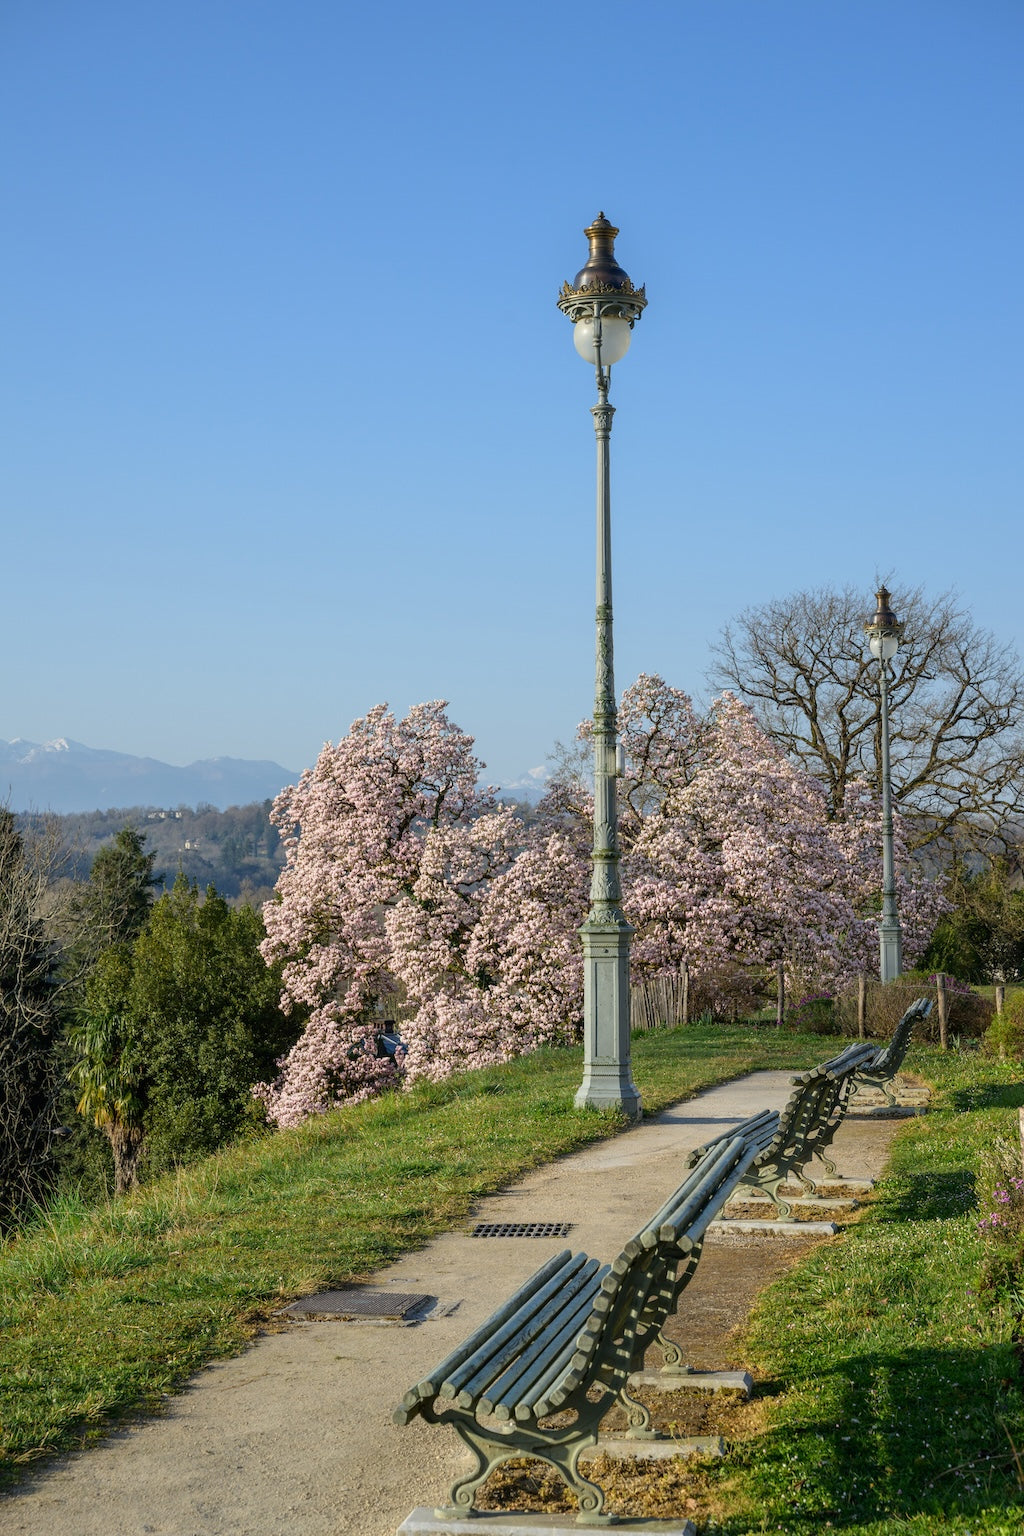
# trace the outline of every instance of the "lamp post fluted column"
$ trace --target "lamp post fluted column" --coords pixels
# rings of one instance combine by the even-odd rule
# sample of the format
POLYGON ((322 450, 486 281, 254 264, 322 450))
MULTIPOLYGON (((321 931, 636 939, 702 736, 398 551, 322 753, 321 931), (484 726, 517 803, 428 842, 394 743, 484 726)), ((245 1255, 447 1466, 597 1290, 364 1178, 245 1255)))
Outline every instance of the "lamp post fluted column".
POLYGON ((888 686, 888 665, 897 652, 903 629, 890 607, 891 595, 883 585, 876 595, 876 613, 866 625, 870 650, 879 662, 880 678, 880 736, 882 820, 882 905, 879 926, 880 956, 880 978, 883 983, 894 979, 902 973, 902 940, 897 903, 894 858, 894 839, 891 794, 891 773, 888 686))
POLYGON ((596 441, 596 670, 593 724, 594 762, 594 824, 590 910, 581 931, 584 966, 584 1076, 575 1101, 579 1107, 618 1108, 636 1120, 642 1113, 641 1097, 632 1079, 630 1052, 630 926, 622 913, 617 805, 617 707, 614 678, 610 492, 610 441, 614 408, 609 402, 610 368, 628 350, 631 328, 647 303, 643 289, 636 290, 614 256, 616 229, 602 215, 585 231, 590 243, 590 257, 572 285, 565 283, 558 306, 574 323, 574 343, 579 354, 595 365, 598 399, 592 410, 596 441))

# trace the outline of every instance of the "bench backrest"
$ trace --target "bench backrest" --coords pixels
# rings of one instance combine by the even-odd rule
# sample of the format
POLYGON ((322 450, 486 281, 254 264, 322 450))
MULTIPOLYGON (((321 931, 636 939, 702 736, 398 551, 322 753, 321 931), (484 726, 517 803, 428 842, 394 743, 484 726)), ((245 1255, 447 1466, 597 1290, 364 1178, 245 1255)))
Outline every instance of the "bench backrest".
POLYGON ((772 1142, 758 1161, 758 1166, 766 1166, 782 1158, 790 1165, 798 1166, 810 1160, 825 1135, 830 1138, 845 1111, 846 1101, 853 1079, 874 1057, 876 1048, 867 1042, 848 1047, 829 1061, 793 1077, 791 1095, 780 1115, 778 1130, 772 1142))
POLYGON ((902 1064, 910 1044, 915 1025, 927 1017, 932 1007, 931 999, 920 997, 908 1008, 898 1023, 888 1044, 878 1050, 868 1069, 872 1074, 895 1075, 902 1064))

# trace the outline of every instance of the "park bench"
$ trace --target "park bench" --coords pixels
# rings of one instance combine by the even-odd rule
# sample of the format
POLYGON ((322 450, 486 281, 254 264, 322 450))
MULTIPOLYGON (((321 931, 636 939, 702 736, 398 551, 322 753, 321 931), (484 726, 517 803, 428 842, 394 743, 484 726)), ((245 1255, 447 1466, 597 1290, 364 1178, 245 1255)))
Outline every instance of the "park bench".
POLYGON ((798 1182, 807 1197, 819 1198, 818 1185, 806 1170, 813 1159, 819 1156, 830 1180, 840 1178, 827 1151, 846 1113, 851 1089, 857 1073, 868 1068, 878 1052, 876 1046, 867 1042, 850 1046, 834 1058, 792 1078, 793 1092, 778 1118, 775 1135, 737 1182, 737 1187, 768 1195, 781 1221, 793 1220, 791 1206, 778 1191, 789 1181, 798 1182))
POLYGON ((915 1025, 927 1018, 932 1006, 931 1000, 923 997, 915 1001, 905 1012, 895 1028, 892 1038, 886 1046, 878 1050, 873 1060, 855 1076, 853 1085, 854 1093, 864 1093, 874 1089, 880 1090, 884 1095, 888 1105, 894 1107, 898 1104, 894 1086, 896 1077, 908 1051, 915 1025))
POLYGON ((617 1402, 625 1409, 631 1439, 657 1439, 648 1410, 627 1391, 629 1377, 640 1368, 649 1345, 672 1351, 661 1330, 697 1267, 707 1227, 752 1164, 773 1138, 778 1115, 764 1110, 695 1154, 685 1181, 610 1264, 566 1249, 549 1260, 477 1329, 406 1394, 392 1418, 401 1426, 418 1416, 430 1423, 449 1423, 474 1457, 474 1468, 451 1486, 449 1506, 437 1511, 438 1518, 469 1518, 476 1492, 496 1467, 513 1457, 537 1457, 552 1465, 578 1498, 580 1524, 608 1524, 614 1518, 603 1514, 604 1492, 578 1470, 580 1455, 599 1444, 599 1424, 617 1402))

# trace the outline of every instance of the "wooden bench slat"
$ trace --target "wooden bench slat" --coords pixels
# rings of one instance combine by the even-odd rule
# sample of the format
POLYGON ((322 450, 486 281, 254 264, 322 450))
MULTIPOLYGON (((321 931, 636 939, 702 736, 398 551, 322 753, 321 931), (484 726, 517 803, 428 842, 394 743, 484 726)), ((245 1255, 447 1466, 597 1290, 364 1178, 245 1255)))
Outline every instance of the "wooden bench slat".
MULTIPOLYGON (((674 1285, 659 1290, 658 1277, 664 1272, 664 1262, 656 1250, 642 1250, 631 1267, 631 1285, 624 1288, 625 1306, 620 1309, 604 1331, 621 1329, 629 1338, 635 1336, 638 1323, 651 1322, 651 1305, 658 1294, 667 1303, 674 1294, 674 1285)), ((564 1373, 534 1406, 533 1413, 538 1419, 554 1411, 566 1401, 586 1379, 599 1335, 590 1334, 590 1321, 577 1342, 577 1349, 564 1373)), ((624 1344, 624 1348, 628 1356, 628 1346, 624 1344)))
POLYGON ((483 1323, 433 1369, 430 1375, 405 1394, 402 1407, 412 1410, 419 1402, 431 1400, 438 1395, 441 1383, 491 1336, 495 1325, 500 1326, 515 1314, 538 1290, 572 1263, 576 1256, 568 1248, 552 1257, 530 1277, 483 1323))
POLYGON ((727 1181, 722 1187, 723 1199, 712 1207, 707 1205, 690 1225, 685 1238, 679 1240, 680 1250, 695 1246, 702 1242, 707 1228, 720 1214, 722 1209, 737 1189, 747 1178, 755 1159, 745 1166, 737 1165, 727 1181))
POLYGON ((521 1397, 515 1413, 516 1418, 522 1421, 542 1418, 560 1406, 583 1378, 586 1367, 579 1368, 569 1384, 565 1381, 566 1373, 579 1354, 575 1340, 569 1338, 557 1356, 553 1358, 548 1369, 521 1397), (557 1390, 557 1403, 553 1400, 557 1390))
MULTIPOLYGON (((732 1137, 714 1154, 709 1154, 711 1160, 701 1178, 691 1188, 685 1199, 652 1236, 653 1240, 669 1243, 677 1242, 688 1224, 695 1220, 710 1195, 718 1189, 742 1162, 744 1171, 754 1159, 755 1151, 743 1137, 732 1137)), ((649 1245, 648 1233, 644 1232, 642 1239, 645 1246, 649 1245)), ((696 1165, 695 1175, 704 1168, 704 1163, 696 1165)))
POLYGON ((738 1135, 742 1135, 760 1152, 771 1143, 779 1128, 780 1112, 773 1110, 764 1110, 719 1135, 691 1153, 688 1160, 688 1165, 692 1170, 711 1148, 738 1135))
POLYGON ((568 1337, 563 1348, 548 1370, 520 1400, 520 1406, 529 1410, 529 1416, 541 1418, 562 1404, 586 1376, 595 1350, 604 1333, 602 1325, 612 1306, 613 1295, 606 1294, 597 1298, 593 1309, 580 1328, 568 1337), (604 1317, 596 1310, 603 1305, 604 1317))
POLYGON ((867 1061, 877 1048, 870 1041, 851 1045, 830 1060, 811 1070, 811 1074, 800 1074, 794 1078, 795 1082, 805 1078, 812 1074, 833 1076, 846 1073, 855 1066, 867 1061))
POLYGON ((751 1160, 754 1154, 742 1140, 724 1138, 712 1146, 686 1182, 657 1214, 656 1220, 630 1240, 625 1251, 648 1249, 662 1243, 671 1244, 681 1238, 688 1221, 696 1214, 702 1203, 712 1197, 720 1184, 724 1182, 738 1161, 751 1160))
POLYGON ((566 1364, 571 1359, 576 1341, 592 1309, 592 1294, 584 1293, 569 1310, 551 1322, 532 1343, 528 1352, 512 1363, 502 1376, 491 1385, 479 1402, 479 1410, 484 1413, 492 1413, 500 1419, 511 1418, 519 1403, 536 1399, 537 1393, 533 1391, 538 1382, 545 1380, 563 1357, 566 1364))
POLYGON ((645 1246, 650 1246, 667 1225, 680 1226, 680 1212, 692 1200, 695 1190, 703 1191, 710 1178, 713 1182, 714 1174, 699 1171, 712 1149, 738 1142, 742 1146, 748 1139, 745 1125, 727 1132, 699 1150, 700 1156, 689 1162, 690 1177, 684 1181, 632 1240, 645 1246))
POLYGON ((446 1398, 455 1397, 460 1407, 469 1408, 490 1383, 538 1333, 559 1316, 585 1287, 589 1296, 593 1288, 590 1283, 602 1267, 596 1259, 579 1254, 580 1265, 575 1273, 566 1272, 550 1281, 511 1319, 475 1352, 461 1367, 442 1383, 439 1396, 446 1398))

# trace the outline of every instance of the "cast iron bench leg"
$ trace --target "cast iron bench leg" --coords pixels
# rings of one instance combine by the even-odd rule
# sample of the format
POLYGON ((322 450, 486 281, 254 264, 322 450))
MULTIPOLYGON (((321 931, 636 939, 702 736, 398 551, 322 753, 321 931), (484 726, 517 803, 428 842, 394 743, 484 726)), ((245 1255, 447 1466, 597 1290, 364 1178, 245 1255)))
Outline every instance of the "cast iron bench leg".
POLYGON ((645 1405, 631 1395, 627 1387, 623 1386, 619 1392, 619 1399, 626 1412, 628 1424, 627 1432, 628 1438, 647 1439, 659 1438, 651 1427, 651 1413, 645 1405))
POLYGON ((453 1484, 450 1491, 450 1504, 435 1511, 439 1519, 472 1519, 475 1493, 501 1464, 515 1457, 539 1459, 550 1465, 577 1497, 579 1508, 575 1523, 599 1525, 614 1524, 617 1517, 604 1514, 605 1491, 580 1472, 577 1464, 580 1456, 598 1443, 598 1425, 610 1406, 605 1396, 599 1402, 587 1405, 589 1412, 580 1411, 573 1424, 542 1430, 543 1440, 539 1440, 537 1430, 517 1425, 489 1430, 450 1410, 437 1413, 427 1405, 422 1415, 430 1423, 449 1423, 474 1458, 476 1464, 472 1470, 453 1484))

